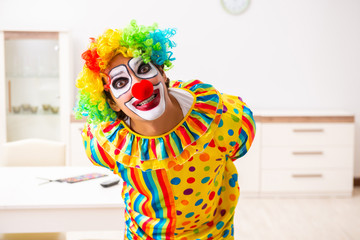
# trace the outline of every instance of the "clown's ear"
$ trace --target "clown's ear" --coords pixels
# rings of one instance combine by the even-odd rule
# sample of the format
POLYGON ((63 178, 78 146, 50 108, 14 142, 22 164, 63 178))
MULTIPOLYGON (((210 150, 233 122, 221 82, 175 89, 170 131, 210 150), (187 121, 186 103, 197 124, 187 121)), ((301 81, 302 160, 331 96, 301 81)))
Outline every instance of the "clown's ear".
POLYGON ((120 108, 112 98, 107 98, 107 101, 112 110, 116 111, 114 112, 119 112, 121 109, 120 108))

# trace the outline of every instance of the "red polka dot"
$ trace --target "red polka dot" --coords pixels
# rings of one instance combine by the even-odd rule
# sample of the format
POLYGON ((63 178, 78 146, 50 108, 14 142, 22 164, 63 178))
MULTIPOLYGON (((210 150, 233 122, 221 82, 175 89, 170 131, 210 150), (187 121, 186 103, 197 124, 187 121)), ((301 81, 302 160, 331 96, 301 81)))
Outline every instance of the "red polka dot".
POLYGON ((215 147, 215 143, 213 139, 212 139, 210 143, 209 142, 208 147, 214 148, 215 147))
POLYGON ((207 225, 208 226, 210 227, 213 226, 214 222, 212 221, 210 222, 208 222, 207 225))
POLYGON ((216 192, 212 191, 209 196, 209 199, 212 200, 214 198, 215 194, 215 193, 216 192))
POLYGON ((212 183, 213 179, 211 179, 208 184, 209 185, 212 183))
POLYGON ((195 182, 195 178, 191 177, 187 179, 187 182, 190 184, 194 182, 195 182))
POLYGON ((222 203, 222 198, 220 198, 219 201, 218 205, 221 205, 222 203))
POLYGON ((115 149, 114 154, 116 155, 120 154, 120 150, 119 149, 115 149))

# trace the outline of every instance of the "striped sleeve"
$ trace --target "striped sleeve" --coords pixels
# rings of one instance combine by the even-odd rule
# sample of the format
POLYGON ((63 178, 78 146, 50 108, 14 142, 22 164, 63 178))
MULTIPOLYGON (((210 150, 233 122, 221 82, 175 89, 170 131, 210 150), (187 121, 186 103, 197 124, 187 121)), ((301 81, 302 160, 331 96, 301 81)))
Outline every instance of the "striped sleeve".
POLYGON ((114 159, 112 159, 102 146, 99 143, 93 134, 96 129, 96 126, 93 126, 89 124, 86 124, 82 133, 82 136, 86 154, 90 161, 96 166, 101 166, 109 169, 116 173, 117 169, 117 164, 116 164, 114 159))
POLYGON ((230 157, 233 161, 245 155, 248 151, 254 139, 256 130, 255 122, 253 116, 252 112, 248 107, 244 105, 243 107, 242 122, 242 126, 239 132, 238 141, 234 147, 233 153, 230 157))

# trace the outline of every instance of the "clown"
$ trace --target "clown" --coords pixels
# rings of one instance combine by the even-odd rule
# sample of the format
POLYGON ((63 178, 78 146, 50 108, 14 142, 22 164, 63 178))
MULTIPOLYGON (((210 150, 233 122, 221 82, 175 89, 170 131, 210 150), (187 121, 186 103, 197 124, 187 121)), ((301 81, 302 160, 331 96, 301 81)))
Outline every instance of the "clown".
POLYGON ((176 44, 170 40, 175 33, 174 29, 159 30, 156 24, 152 26, 140 26, 133 20, 125 29, 108 30, 96 39, 92 39, 89 49, 83 53, 84 67, 77 80, 77 85, 79 89, 78 102, 75 112, 77 117, 87 116, 87 123, 82 134, 86 152, 91 162, 96 165, 106 167, 122 178, 124 182, 122 193, 125 205, 125 239, 234 239, 233 217, 239 193, 237 172, 233 161, 245 155, 254 139, 255 131, 255 123, 251 111, 239 97, 219 93, 213 86, 203 83, 198 80, 170 82, 165 73, 172 67, 173 58, 171 50, 176 44))

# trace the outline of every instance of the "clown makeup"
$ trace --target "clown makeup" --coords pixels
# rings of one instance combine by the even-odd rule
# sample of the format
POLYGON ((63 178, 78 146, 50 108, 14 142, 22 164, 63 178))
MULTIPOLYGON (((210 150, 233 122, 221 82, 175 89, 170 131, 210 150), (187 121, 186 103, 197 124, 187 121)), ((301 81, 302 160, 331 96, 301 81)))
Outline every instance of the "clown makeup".
POLYGON ((154 86, 154 90, 152 95, 148 98, 142 101, 135 98, 133 98, 129 101, 124 104, 128 108, 137 115, 144 119, 149 121, 154 120, 158 118, 164 113, 165 109, 165 99, 164 86, 162 82, 159 82, 158 84, 154 86))
POLYGON ((156 75, 157 77, 158 72, 157 68, 150 62, 149 63, 145 63, 142 58, 143 57, 138 57, 136 58, 131 58, 128 63, 129 66, 136 76, 141 79, 147 79, 154 78, 156 75))
POLYGON ((131 76, 128 71, 127 67, 123 64, 112 69, 109 73, 109 74, 111 81, 110 88, 115 98, 117 98, 117 99, 122 95, 130 90, 132 84, 132 80, 131 76))

